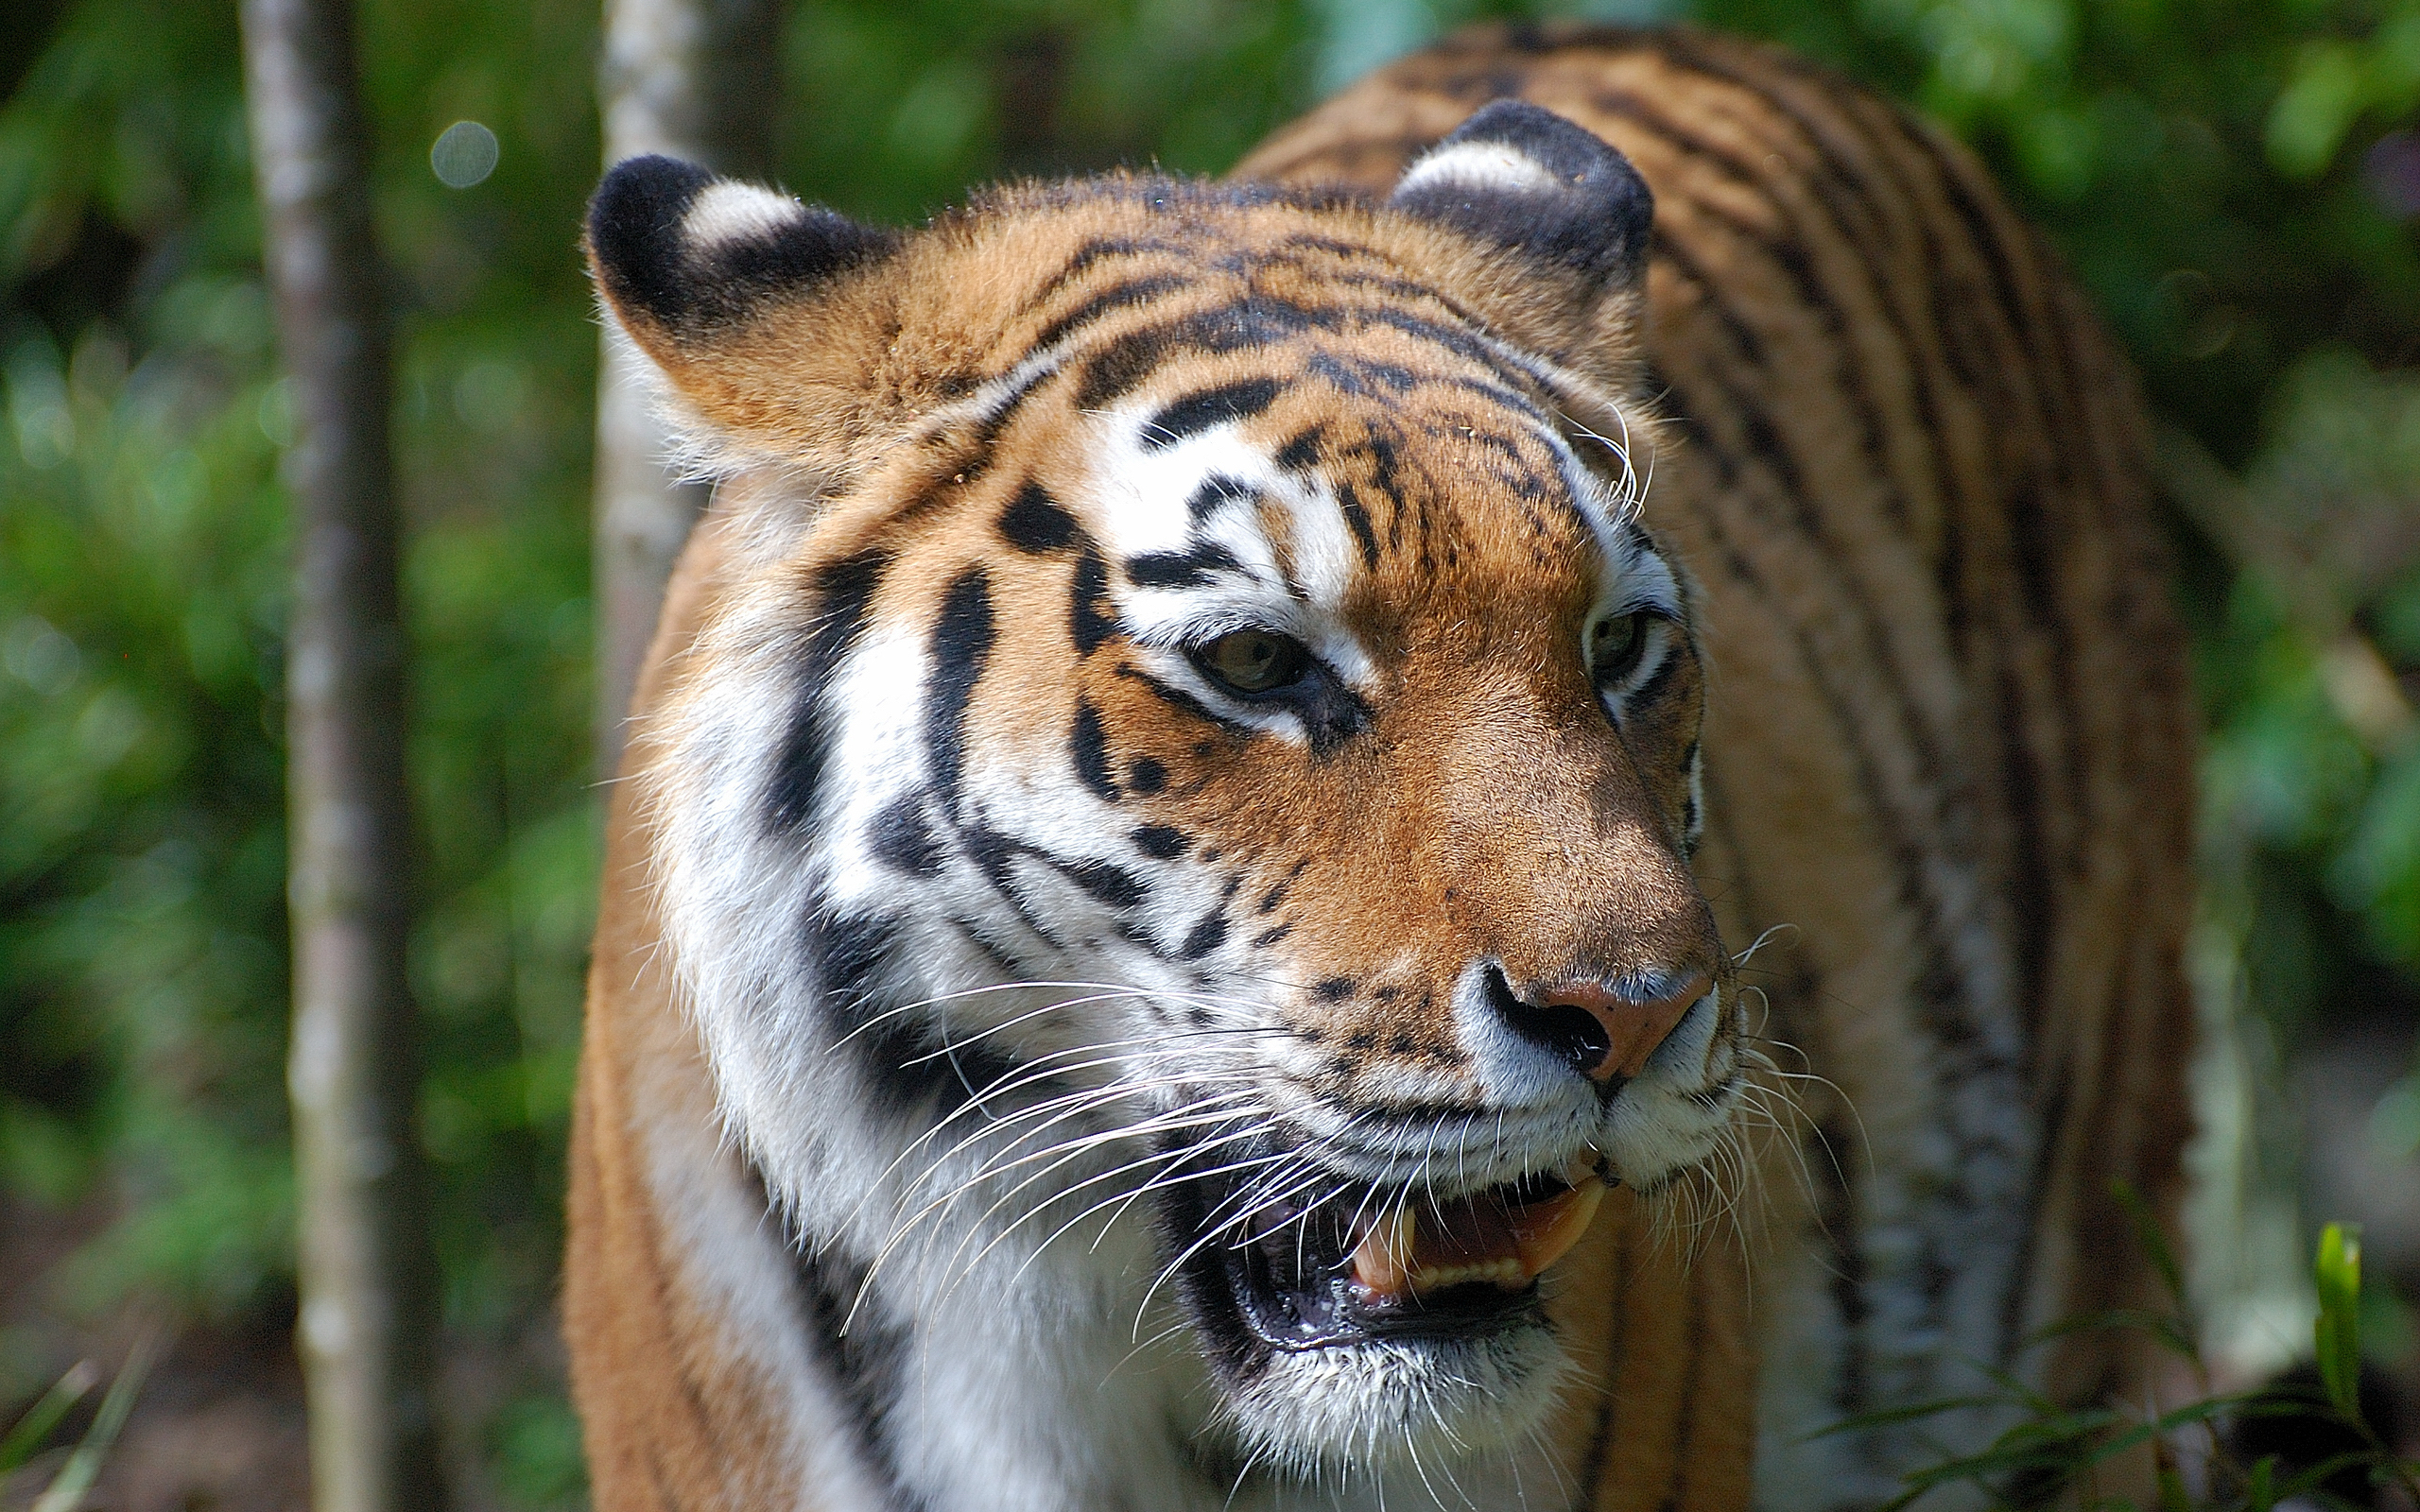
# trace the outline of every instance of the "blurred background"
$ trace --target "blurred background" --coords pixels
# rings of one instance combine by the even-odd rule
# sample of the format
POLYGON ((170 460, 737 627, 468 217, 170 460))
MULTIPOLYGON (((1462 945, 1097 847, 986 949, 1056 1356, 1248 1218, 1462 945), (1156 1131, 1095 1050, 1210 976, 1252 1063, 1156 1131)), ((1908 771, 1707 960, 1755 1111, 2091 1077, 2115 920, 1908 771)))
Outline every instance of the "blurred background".
MULTIPOLYGON (((1448 26, 1490 13, 1693 22, 1776 38, 1935 113, 1974 145, 2058 243, 2139 366, 2161 423, 2160 473, 2204 707, 2204 902, 2191 956, 2203 1013, 2193 1283, 2210 1349, 2230 1370, 2266 1372, 2308 1345, 2308 1236, 2328 1217, 2367 1226, 2371 1358, 2411 1371, 2420 1267, 2420 0, 1666 0, 1532 6, 1443 0, 784 0, 784 40, 753 119, 787 189, 866 218, 919 220, 981 180, 1134 163, 1212 174, 1318 94, 1448 26)), ((100 1504, 130 1509, 301 1506, 303 1486, 286 1134, 282 653, 288 535, 277 461, 294 409, 274 370, 233 3, 199 0, 9 0, 0 10, 0 1425, 83 1357, 109 1368, 147 1331, 170 1342, 102 1479, 100 1504)), ((575 243, 599 165, 596 0, 363 0, 361 43, 401 358, 394 431, 408 524, 412 772, 423 863, 412 970, 428 1043, 418 1112, 435 1168, 445 1313, 447 1450, 468 1507, 546 1508, 585 1504, 554 1320, 564 1139, 599 835, 592 750, 591 478, 597 335, 575 243)))

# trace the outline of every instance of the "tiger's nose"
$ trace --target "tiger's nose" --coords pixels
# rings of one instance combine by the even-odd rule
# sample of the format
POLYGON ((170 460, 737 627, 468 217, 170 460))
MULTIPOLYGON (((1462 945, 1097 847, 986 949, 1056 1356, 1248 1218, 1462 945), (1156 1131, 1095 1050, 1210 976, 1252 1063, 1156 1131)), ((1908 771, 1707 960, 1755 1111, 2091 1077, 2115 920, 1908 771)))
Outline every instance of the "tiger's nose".
POLYGON ((1649 1057, 1710 987, 1704 972, 1690 972, 1685 977, 1657 973, 1638 990, 1624 991, 1599 981, 1576 980, 1515 993, 1500 976, 1491 986, 1497 1009, 1513 1032, 1554 1054, 1593 1081, 1638 1076, 1649 1057))

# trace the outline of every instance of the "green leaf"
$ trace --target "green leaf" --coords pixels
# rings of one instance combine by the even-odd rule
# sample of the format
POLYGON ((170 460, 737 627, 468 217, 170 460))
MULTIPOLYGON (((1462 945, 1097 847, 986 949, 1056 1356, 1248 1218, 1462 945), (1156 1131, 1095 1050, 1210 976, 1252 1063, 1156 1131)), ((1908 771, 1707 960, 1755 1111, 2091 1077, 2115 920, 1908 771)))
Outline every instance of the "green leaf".
POLYGON ((2322 1231, 2313 1271, 2321 1309, 2314 1327, 2318 1366, 2329 1401, 2347 1418, 2359 1418, 2360 1247, 2359 1226, 2330 1223, 2322 1231))
POLYGON ((1993 1396, 1965 1396, 1937 1400, 1897 1408, 1878 1410, 1846 1418, 1804 1435, 1793 1442, 1805 1443, 1844 1433, 1861 1432, 1928 1418, 1945 1413, 1971 1408, 2007 1405, 2003 1399, 1993 1396))
POLYGON ((2079 1332, 2109 1331, 2133 1331, 2146 1333, 2165 1349, 2188 1360, 2198 1360, 2200 1354, 2184 1319, 2139 1309, 2114 1309, 2061 1320, 2045 1326, 2028 1336, 2025 1343, 2028 1348, 2079 1332))
POLYGON ((2246 1500, 2247 1512, 2273 1512, 2276 1498, 2273 1484, 2276 1456, 2267 1455, 2256 1462, 2250 1472, 2246 1500))
POLYGON ((17 1469, 36 1453, 61 1418, 90 1391, 97 1376, 90 1362, 79 1362, 38 1399, 0 1440, 0 1477, 17 1469))

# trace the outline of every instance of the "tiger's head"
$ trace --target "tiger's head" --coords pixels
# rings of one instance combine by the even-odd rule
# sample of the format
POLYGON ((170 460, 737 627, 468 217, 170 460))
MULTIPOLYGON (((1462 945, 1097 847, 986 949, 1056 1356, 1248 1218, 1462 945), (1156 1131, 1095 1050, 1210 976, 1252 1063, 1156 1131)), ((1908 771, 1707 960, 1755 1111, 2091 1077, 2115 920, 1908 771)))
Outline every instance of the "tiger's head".
POLYGON ((635 747, 662 920, 733 1128, 809 1246, 855 1254, 935 1309, 959 1293, 1067 1277, 1068 1317, 1164 1306, 1244 1449, 1305 1469, 1373 1460, 1434 1435, 1483 1448, 1539 1421, 1566 1359, 1539 1301, 1540 1275, 1581 1236, 1607 1182, 1652 1188, 1704 1160, 1729 1119, 1743 1076, 1741 1002, 1693 874, 1703 673, 1686 582, 1642 523, 1637 339, 1651 196, 1620 154, 1555 115, 1502 102, 1416 161, 1388 201, 1132 176, 1000 191, 916 232, 889 232, 659 158, 617 167, 592 206, 588 246, 612 317, 651 359, 701 471, 747 477, 711 610, 635 747))

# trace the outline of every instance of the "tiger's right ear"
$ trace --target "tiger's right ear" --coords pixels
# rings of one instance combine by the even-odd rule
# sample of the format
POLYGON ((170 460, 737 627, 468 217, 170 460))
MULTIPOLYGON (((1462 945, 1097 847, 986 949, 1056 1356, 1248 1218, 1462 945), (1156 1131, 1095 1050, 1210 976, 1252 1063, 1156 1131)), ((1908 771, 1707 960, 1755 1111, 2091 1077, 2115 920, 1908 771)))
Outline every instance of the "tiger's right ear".
POLYGON ((1636 284, 1645 264, 1653 206, 1653 195, 1629 160, 1610 145, 1565 118, 1525 101, 1500 98, 1480 109, 1406 169, 1389 201, 1392 208, 1452 227, 1483 242, 1515 249, 1609 292, 1626 292, 1636 284))
POLYGON ((643 156, 614 164, 590 202, 584 241, 593 274, 613 316, 704 421, 742 440, 782 449, 783 419, 820 387, 817 356, 840 357, 816 329, 836 317, 846 327, 847 312, 818 309, 847 273, 891 256, 904 239, 895 231, 867 226, 772 191, 728 180, 666 156, 643 156))

